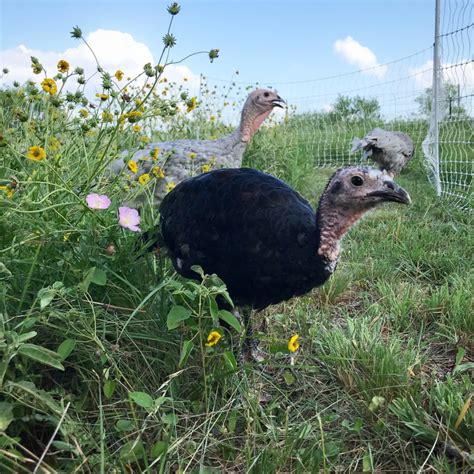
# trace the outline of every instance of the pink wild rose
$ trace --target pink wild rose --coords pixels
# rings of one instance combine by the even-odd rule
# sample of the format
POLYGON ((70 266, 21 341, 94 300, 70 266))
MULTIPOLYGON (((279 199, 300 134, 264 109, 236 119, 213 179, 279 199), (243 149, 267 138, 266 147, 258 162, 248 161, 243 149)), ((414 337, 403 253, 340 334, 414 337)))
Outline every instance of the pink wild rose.
POLYGON ((105 195, 99 195, 95 193, 91 194, 90 194, 86 197, 86 201, 89 208, 94 209, 106 209, 110 206, 111 202, 111 200, 105 195))
POLYGON ((132 208, 124 207, 119 207, 119 222, 120 226, 135 232, 140 232, 140 228, 138 226, 140 222, 140 217, 137 210, 132 208))

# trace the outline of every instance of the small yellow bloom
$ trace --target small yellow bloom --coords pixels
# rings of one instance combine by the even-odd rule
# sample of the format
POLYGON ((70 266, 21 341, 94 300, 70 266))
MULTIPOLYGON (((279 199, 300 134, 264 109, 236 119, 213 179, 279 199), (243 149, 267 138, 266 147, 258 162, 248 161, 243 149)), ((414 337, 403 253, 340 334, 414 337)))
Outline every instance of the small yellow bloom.
POLYGON ((186 104, 187 105, 187 109, 186 109, 188 113, 192 111, 196 108, 197 104, 197 97, 193 96, 186 104))
POLYGON ((50 151, 54 152, 58 151, 61 145, 60 141, 56 138, 55 137, 51 137, 48 141, 48 146, 50 151))
POLYGON ((150 179, 151 179, 149 174, 147 173, 143 173, 145 174, 140 175, 138 179, 138 180, 141 185, 145 185, 149 183, 150 179))
POLYGON ((298 335, 293 335, 290 339, 288 343, 288 350, 291 352, 295 352, 297 351, 299 347, 299 343, 297 341, 299 337, 298 335))
POLYGON ((68 72, 70 68, 70 64, 65 60, 60 60, 57 64, 57 69, 62 73, 66 73, 68 72))
POLYGON ((136 132, 137 133, 141 131, 141 126, 139 125, 134 125, 132 128, 133 132, 136 132))
POLYGON ((134 123, 139 121, 142 115, 142 112, 138 111, 133 111, 126 114, 126 116, 130 123, 134 123))
POLYGON ((109 97, 109 95, 101 93, 96 93, 96 97, 97 97, 102 101, 106 101, 109 97))
POLYGON ((211 117, 210 115, 210 120, 213 121, 217 120, 216 119, 216 118, 213 114, 211 117))
POLYGON ((128 167, 131 172, 133 173, 137 173, 138 169, 138 166, 136 161, 132 160, 131 159, 128 163, 128 167))
POLYGON ((79 110, 79 115, 84 118, 87 118, 89 114, 88 110, 83 108, 79 110))
POLYGON ((153 160, 157 160, 159 156, 160 151, 159 147, 156 147, 151 150, 150 155, 151 156, 153 160))
POLYGON ((201 166, 201 169, 202 173, 206 173, 210 171, 210 165, 206 164, 205 164, 201 166))
POLYGON ((38 146, 33 146, 28 149, 27 158, 31 160, 37 161, 41 161, 42 160, 46 157, 46 153, 44 149, 42 147, 38 146))
POLYGON ((165 176, 165 174, 163 170, 158 166, 154 166, 156 167, 153 167, 151 171, 152 171, 153 175, 157 178, 164 178, 165 176))
POLYGON ((211 347, 217 344, 222 337, 222 336, 219 332, 215 331, 211 331, 208 336, 207 338, 207 342, 204 344, 208 347, 211 347))
POLYGON ((188 157, 192 160, 196 158, 196 153, 192 152, 190 153, 189 153, 188 157))
POLYGON ((13 188, 9 186, 3 185, 4 186, 0 186, 0 191, 6 192, 5 193, 7 198, 12 199, 14 192, 14 188, 13 188))
POLYGON ((172 191, 175 187, 177 185, 173 182, 168 182, 166 187, 167 191, 168 192, 172 191))
POLYGON ((122 80, 124 75, 123 70, 122 72, 119 68, 115 73, 115 76, 118 81, 121 81, 122 80))
POLYGON ((41 83, 42 88, 43 90, 51 95, 53 95, 57 93, 57 87, 56 83, 53 79, 49 78, 45 78, 41 83))
POLYGON ((102 114, 102 121, 105 122, 112 122, 113 120, 113 114, 107 111, 104 111, 102 114))
POLYGON ((71 233, 67 232, 69 233, 65 233, 63 236, 63 241, 65 241, 65 242, 69 240, 71 233))
POLYGON ((144 143, 145 144, 149 143, 151 140, 148 136, 144 135, 143 134, 140 138, 140 142, 144 143))

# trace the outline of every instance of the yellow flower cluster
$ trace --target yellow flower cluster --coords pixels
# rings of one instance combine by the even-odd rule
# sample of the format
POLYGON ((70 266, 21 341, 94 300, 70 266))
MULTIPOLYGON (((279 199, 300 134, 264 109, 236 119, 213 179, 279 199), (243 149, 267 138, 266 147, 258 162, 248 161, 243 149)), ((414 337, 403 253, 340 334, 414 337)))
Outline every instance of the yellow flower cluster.
POLYGON ((151 150, 150 155, 153 160, 157 160, 159 156, 160 151, 159 147, 156 147, 151 150))
POLYGON ((97 97, 102 101, 106 101, 109 97, 109 95, 101 93, 96 93, 96 97, 97 97))
POLYGON ((138 179, 138 182, 143 186, 149 183, 151 179, 150 175, 147 173, 143 173, 145 174, 140 175, 138 179))
POLYGON ((173 182, 168 182, 166 188, 167 192, 169 192, 173 190, 176 186, 177 185, 173 182))
POLYGON ((295 352, 297 351, 299 347, 299 343, 297 342, 299 337, 298 335, 293 335, 290 339, 288 343, 288 350, 291 352, 295 352))
POLYGON ((53 79, 49 78, 45 78, 41 83, 42 88, 43 90, 51 95, 53 95, 57 93, 57 87, 56 83, 53 79))
POLYGON ((186 109, 188 113, 192 111, 196 108, 197 104, 197 97, 193 96, 186 104, 187 105, 187 109, 186 109))
POLYGON ((140 132, 142 127, 139 125, 134 125, 132 128, 133 132, 137 133, 140 132))
POLYGON ((46 156, 46 152, 45 151, 42 147, 38 146, 33 146, 28 149, 27 158, 34 161, 39 161, 43 160, 46 156))
POLYGON ((0 191, 1 191, 5 192, 7 198, 12 199, 13 197, 14 192, 14 188, 6 185, 2 185, 1 187, 0 185, 0 191))
POLYGON ((204 344, 208 347, 211 347, 217 344, 222 337, 222 336, 219 332, 215 331, 211 331, 208 336, 207 338, 207 342, 204 344))
POLYGON ((68 72, 70 68, 70 64, 65 60, 60 60, 57 64, 57 68, 59 72, 63 73, 67 73, 68 72))
POLYGON ((133 173, 137 173, 138 169, 138 166, 136 161, 132 160, 131 159, 128 163, 128 167, 131 172, 133 173))
POLYGON ((154 166, 152 169, 152 171, 153 175, 157 178, 164 178, 165 176, 165 174, 161 167, 157 166, 154 166))
POLYGON ((189 152, 188 158, 192 160, 196 158, 196 153, 192 152, 190 154, 189 152))
POLYGON ((122 80, 124 75, 123 70, 122 72, 119 68, 115 73, 115 76, 118 81, 121 81, 122 80))
POLYGON ((104 111, 102 114, 102 121, 105 123, 112 122, 113 120, 113 114, 107 111, 104 111))
POLYGON ((87 118, 89 114, 88 110, 87 110, 83 108, 79 110, 79 115, 84 118, 87 118))

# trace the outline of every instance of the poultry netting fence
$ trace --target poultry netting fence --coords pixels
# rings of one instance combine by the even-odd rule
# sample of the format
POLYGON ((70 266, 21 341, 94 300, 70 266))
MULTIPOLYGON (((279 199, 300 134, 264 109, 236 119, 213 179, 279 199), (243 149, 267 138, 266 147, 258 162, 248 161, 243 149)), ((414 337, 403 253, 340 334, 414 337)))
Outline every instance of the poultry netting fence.
MULTIPOLYGON (((467 210, 473 209, 474 139, 474 69, 472 43, 473 24, 472 19, 473 7, 470 0, 445 0, 438 7, 439 28, 434 45, 397 60, 381 64, 374 59, 369 67, 347 74, 284 82, 244 82, 237 73, 230 79, 201 77, 200 99, 208 104, 208 110, 215 110, 224 121, 234 124, 238 123, 241 106, 249 91, 257 87, 268 87, 276 90, 289 103, 286 112, 277 110, 264 125, 272 128, 277 122, 285 137, 285 154, 303 153, 313 158, 315 167, 336 166, 360 162, 361 154, 350 154, 351 142, 356 137, 361 137, 376 127, 409 133, 415 145, 414 162, 408 165, 408 171, 417 159, 422 161, 438 194, 455 206, 467 210)), ((269 156, 281 154, 281 142, 269 140, 265 145, 265 153, 269 156)), ((348 37, 334 47, 343 50, 353 39, 348 37)))

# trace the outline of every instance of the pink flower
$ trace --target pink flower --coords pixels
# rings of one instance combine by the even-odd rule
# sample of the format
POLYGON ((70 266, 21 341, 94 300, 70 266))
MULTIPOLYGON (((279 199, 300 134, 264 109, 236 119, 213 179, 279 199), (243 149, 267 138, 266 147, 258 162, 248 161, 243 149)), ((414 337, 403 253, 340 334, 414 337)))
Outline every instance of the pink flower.
POLYGON ((132 208, 124 207, 119 207, 119 224, 123 227, 135 232, 140 232, 140 228, 138 226, 140 222, 140 217, 137 210, 132 208))
POLYGON ((95 193, 91 194, 90 194, 86 197, 86 201, 89 208, 94 209, 106 209, 110 206, 111 202, 111 200, 105 195, 99 195, 95 193))

